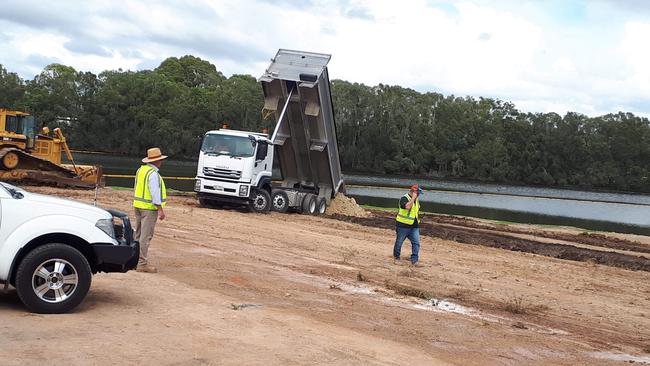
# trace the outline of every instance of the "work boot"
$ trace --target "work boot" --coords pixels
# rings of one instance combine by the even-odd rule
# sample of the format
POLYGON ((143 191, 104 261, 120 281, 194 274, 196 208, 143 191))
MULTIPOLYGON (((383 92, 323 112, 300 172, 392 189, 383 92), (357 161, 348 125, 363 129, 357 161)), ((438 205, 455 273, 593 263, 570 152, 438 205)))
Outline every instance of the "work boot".
POLYGON ((152 273, 157 273, 157 268, 153 266, 146 264, 142 265, 138 265, 136 269, 137 272, 152 273))

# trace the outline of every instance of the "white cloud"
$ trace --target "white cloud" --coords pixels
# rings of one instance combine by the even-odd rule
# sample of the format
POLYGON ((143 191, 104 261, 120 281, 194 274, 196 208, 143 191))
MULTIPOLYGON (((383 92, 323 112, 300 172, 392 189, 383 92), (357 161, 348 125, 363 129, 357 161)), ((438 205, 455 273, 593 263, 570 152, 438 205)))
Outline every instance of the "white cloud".
POLYGON ((622 41, 621 48, 625 56, 625 60, 627 64, 632 70, 632 74, 630 82, 634 84, 639 88, 639 92, 650 93, 650 48, 647 46, 650 41, 650 23, 628 22, 625 26, 625 35, 622 41))
POLYGON ((98 2, 61 2, 53 6, 34 0, 7 0, 6 13, 0 15, 0 44, 1 64, 29 79, 49 62, 58 61, 81 70, 134 69, 156 65, 166 57, 192 54, 209 60, 227 75, 235 73, 261 74, 278 47, 332 53, 330 77, 369 84, 397 84, 423 91, 436 91, 458 95, 488 96, 513 101, 523 110, 562 113, 571 110, 593 115, 624 109, 650 116, 650 49, 646 45, 650 36, 650 23, 638 19, 644 10, 630 12, 610 1, 571 3, 578 19, 571 19, 568 12, 538 1, 505 0, 499 3, 483 0, 469 0, 456 2, 417 0, 398 2, 391 0, 235 1, 197 1, 189 3, 179 0, 162 3, 153 0, 98 2))

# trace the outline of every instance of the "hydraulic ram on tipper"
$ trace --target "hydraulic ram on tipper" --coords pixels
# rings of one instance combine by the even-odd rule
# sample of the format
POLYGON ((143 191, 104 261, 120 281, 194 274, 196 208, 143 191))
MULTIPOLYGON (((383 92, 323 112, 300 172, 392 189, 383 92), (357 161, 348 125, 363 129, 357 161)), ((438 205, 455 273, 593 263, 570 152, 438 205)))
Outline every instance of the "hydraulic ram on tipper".
POLYGON ((282 121, 288 106, 294 89, 292 88, 289 93, 284 106, 281 112, 278 120, 273 134, 271 138, 272 143, 275 145, 276 143, 276 138, 279 131, 281 127, 282 121))

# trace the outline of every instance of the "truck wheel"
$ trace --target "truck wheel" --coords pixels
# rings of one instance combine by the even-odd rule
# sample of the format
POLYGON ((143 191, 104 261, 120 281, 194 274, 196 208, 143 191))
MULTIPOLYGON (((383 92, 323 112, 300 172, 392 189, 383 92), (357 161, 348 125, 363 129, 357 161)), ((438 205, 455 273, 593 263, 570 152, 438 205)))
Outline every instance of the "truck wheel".
POLYGON ((316 210, 315 214, 317 215, 321 215, 325 214, 327 207, 327 202, 325 198, 321 197, 319 197, 316 202, 316 210))
POLYGON ((250 208, 252 211, 260 213, 266 213, 270 211, 271 205, 271 199, 269 193, 265 190, 257 189, 252 191, 251 197, 250 208))
POLYGON ((306 214, 311 214, 313 215, 316 211, 317 210, 316 203, 316 195, 310 193, 305 195, 302 202, 302 212, 306 214))
POLYGON ((281 190, 274 190, 271 198, 272 204, 272 210, 277 212, 284 213, 288 212, 289 205, 289 201, 287 193, 281 190))
POLYGON ((210 208, 212 206, 210 201, 206 199, 202 198, 199 198, 199 206, 203 208, 210 208))
POLYGON ((92 279, 92 274, 90 266, 86 258, 79 251, 72 247, 61 243, 54 243, 41 246, 28 253, 20 263, 17 269, 16 278, 16 287, 19 297, 28 309, 37 313, 64 313, 73 309, 82 302, 89 290, 92 279))

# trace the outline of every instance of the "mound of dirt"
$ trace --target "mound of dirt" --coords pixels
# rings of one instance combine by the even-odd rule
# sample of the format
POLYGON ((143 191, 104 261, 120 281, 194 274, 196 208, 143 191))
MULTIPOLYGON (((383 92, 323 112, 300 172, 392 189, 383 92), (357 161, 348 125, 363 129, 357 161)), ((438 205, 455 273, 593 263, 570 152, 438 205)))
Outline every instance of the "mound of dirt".
POLYGON ((331 202, 327 210, 327 215, 338 215, 354 217, 358 217, 365 218, 370 217, 370 213, 365 210, 357 204, 355 199, 351 197, 348 197, 339 192, 331 202))

